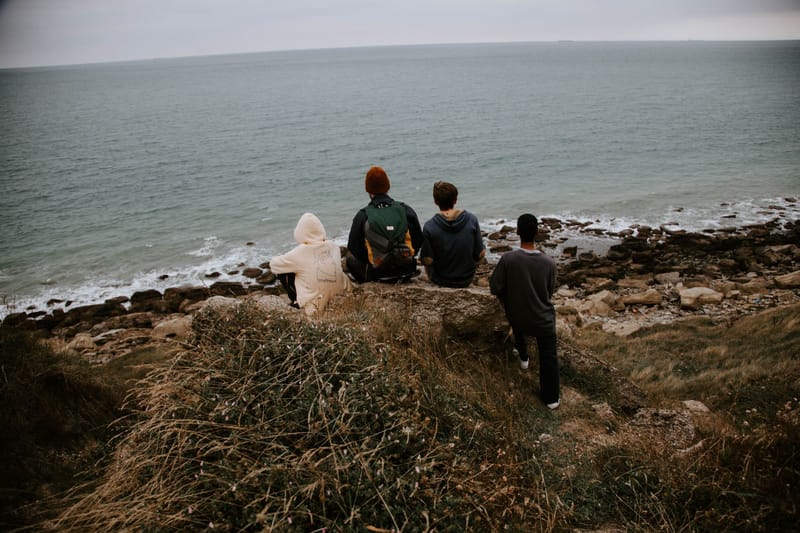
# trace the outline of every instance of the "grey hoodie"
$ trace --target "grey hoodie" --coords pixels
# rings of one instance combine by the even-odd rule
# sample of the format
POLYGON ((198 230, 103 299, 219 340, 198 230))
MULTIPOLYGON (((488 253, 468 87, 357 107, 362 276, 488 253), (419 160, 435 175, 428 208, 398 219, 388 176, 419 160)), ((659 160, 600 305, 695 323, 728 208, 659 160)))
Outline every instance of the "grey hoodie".
POLYGON ((477 262, 481 257, 484 246, 477 217, 466 210, 456 213, 456 217, 449 219, 438 213, 425 223, 423 229, 423 236, 424 240, 420 254, 423 264, 432 259, 429 268, 429 275, 432 282, 440 285, 452 287, 465 287, 470 284, 475 272, 477 262))

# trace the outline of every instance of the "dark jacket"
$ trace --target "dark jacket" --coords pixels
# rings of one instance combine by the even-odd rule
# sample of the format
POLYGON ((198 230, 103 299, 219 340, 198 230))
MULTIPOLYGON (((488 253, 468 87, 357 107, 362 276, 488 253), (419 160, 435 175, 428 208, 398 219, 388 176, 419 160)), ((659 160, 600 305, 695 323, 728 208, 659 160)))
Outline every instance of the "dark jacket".
MULTIPOLYGON (((366 206, 356 213, 352 223, 349 235, 347 247, 350 253, 362 264, 368 265, 368 253, 365 242, 364 226, 367 219, 366 206)), ((405 207, 409 233, 414 251, 414 255, 416 256, 422 244, 423 239, 419 221, 415 211, 409 206, 400 202, 405 207)), ((391 203, 396 201, 387 195, 375 195, 369 203, 376 206, 382 203, 391 203)))
POLYGON ((554 305, 551 300, 556 287, 556 265, 553 259, 537 250, 532 251, 518 249, 502 255, 490 279, 490 289, 492 294, 497 295, 503 304, 508 319, 513 328, 528 335, 554 335, 556 318, 554 305))
POLYGON ((425 258, 432 258, 428 273, 432 282, 446 287, 464 287, 469 286, 475 274, 477 261, 481 259, 481 253, 484 249, 482 236, 477 218, 467 211, 461 211, 455 219, 448 219, 439 213, 426 222, 423 229, 423 243, 420 257, 425 263, 425 258))

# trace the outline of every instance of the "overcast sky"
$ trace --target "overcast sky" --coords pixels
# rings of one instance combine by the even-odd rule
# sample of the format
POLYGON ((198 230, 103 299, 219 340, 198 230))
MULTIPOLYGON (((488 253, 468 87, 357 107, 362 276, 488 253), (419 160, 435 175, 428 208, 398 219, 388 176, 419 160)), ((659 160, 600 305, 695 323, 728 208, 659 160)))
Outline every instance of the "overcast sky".
POLYGON ((0 0, 0 68, 80 63, 277 50, 402 44, 574 40, 677 40, 696 39, 721 40, 800 39, 800 0, 0 0))

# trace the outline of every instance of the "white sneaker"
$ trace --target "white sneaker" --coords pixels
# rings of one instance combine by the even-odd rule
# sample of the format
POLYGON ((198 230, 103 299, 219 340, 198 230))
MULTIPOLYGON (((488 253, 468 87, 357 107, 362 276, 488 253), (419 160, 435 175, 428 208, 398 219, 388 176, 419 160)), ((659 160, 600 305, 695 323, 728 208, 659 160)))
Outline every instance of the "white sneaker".
MULTIPOLYGON (((527 370, 529 366, 529 360, 524 360, 524 361, 520 359, 520 368, 523 370, 527 370)), ((513 347, 512 352, 515 356, 519 358, 519 353, 517 349, 513 347)))
POLYGON ((557 409, 560 405, 560 400, 553 403, 546 404, 548 408, 552 410, 557 409))

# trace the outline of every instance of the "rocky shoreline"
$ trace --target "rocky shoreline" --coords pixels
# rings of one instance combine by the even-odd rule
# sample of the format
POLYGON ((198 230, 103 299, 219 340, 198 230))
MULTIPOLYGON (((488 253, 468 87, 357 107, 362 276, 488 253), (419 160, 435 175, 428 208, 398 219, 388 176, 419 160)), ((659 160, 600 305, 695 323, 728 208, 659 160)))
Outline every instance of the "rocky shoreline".
MULTIPOLYGON (((692 316, 707 316, 716 321, 729 321, 760 310, 800 302, 800 220, 787 220, 781 216, 762 224, 689 232, 670 225, 661 227, 633 226, 617 234, 590 228, 591 223, 551 218, 541 220, 539 245, 559 262, 559 288, 555 300, 561 328, 594 326, 621 336, 636 334, 639 329, 692 316), (564 234, 571 231, 601 237, 608 241, 607 252, 579 251, 564 234)), ((209 286, 185 286, 136 292, 129 297, 121 296, 102 303, 71 308, 15 313, 6 316, 1 326, 26 329, 78 353, 92 363, 103 363, 144 346, 181 342, 189 335, 193 314, 207 305, 231 305, 248 298, 263 306, 288 308, 288 301, 266 262, 256 267, 243 266, 242 274, 249 282, 216 281, 209 286)), ((406 285, 389 287, 371 283, 358 286, 355 290, 391 300, 401 290, 414 320, 441 328, 444 334, 466 335, 503 329, 504 318, 495 298, 488 293, 488 279, 497 257, 517 245, 514 228, 506 226, 485 236, 490 260, 480 265, 473 288, 457 290, 436 288, 421 276, 406 285)))

